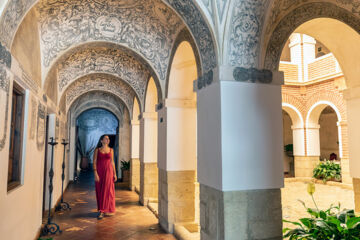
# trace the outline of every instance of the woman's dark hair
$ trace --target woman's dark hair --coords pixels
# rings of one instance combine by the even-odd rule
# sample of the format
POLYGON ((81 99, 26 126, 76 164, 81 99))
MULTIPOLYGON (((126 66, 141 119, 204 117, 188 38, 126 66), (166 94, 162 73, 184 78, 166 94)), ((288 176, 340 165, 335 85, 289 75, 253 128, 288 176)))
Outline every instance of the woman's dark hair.
MULTIPOLYGON (((108 135, 105 134, 101 136, 98 142, 97 147, 97 148, 101 148, 102 147, 102 143, 101 142, 104 138, 106 136, 110 137, 108 135)), ((110 139, 109 137, 109 142, 110 140, 110 139)))

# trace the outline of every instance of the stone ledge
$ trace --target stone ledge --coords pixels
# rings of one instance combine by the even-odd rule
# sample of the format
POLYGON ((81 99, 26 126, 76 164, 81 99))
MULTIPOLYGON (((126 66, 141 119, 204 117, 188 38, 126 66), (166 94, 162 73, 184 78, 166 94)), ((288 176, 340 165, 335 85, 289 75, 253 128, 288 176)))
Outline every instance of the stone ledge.
POLYGON ((148 209, 158 218, 159 218, 158 213, 158 203, 156 202, 149 202, 147 205, 148 209))
POLYGON ((292 182, 301 182, 306 183, 310 181, 315 182, 313 183, 319 184, 331 186, 336 186, 345 189, 349 190, 353 190, 353 185, 349 184, 345 184, 345 183, 329 181, 325 183, 321 180, 308 177, 297 177, 293 178, 285 178, 284 181, 289 183, 292 182))
MULTIPOLYGON (((194 224, 174 224, 174 236, 179 240, 200 240, 200 232, 198 231, 193 232, 191 231, 193 227, 190 227, 190 229, 187 228, 186 225, 194 225, 197 223, 192 223, 194 224)), ((198 228, 200 227, 197 224, 198 228)))

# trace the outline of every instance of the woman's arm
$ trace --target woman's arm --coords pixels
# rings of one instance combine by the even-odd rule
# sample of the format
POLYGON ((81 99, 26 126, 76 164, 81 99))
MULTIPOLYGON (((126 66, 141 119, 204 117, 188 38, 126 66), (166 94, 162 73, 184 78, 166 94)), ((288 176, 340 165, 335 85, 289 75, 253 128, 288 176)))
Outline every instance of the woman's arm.
POLYGON ((114 153, 112 148, 111 151, 111 156, 113 169, 114 175, 114 182, 118 181, 117 180, 116 172, 114 160, 114 153))
POLYGON ((94 152, 93 159, 93 167, 95 179, 96 183, 97 182, 99 181, 99 177, 97 171, 97 158, 98 148, 96 148, 94 152))

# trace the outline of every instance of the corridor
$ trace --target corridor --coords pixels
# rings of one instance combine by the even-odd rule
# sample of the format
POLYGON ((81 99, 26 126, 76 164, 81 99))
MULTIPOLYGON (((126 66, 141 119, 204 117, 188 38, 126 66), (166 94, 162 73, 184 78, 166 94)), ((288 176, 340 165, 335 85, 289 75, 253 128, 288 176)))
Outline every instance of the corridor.
POLYGON ((151 240, 171 240, 175 239, 172 235, 164 233, 159 227, 157 218, 145 207, 138 204, 138 195, 134 192, 124 189, 116 188, 116 216, 105 217, 101 220, 96 219, 97 214, 93 175, 91 172, 80 176, 79 183, 70 184, 64 196, 64 201, 68 202, 73 210, 69 211, 56 213, 53 221, 61 226, 62 233, 53 237, 54 240, 93 240, 91 239, 104 240, 110 239, 129 240, 144 239, 151 240))

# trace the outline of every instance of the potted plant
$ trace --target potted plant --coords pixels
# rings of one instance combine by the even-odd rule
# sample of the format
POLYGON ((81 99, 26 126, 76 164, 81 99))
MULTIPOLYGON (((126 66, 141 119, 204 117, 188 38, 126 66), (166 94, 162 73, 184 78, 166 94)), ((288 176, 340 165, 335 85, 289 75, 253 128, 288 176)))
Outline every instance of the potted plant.
POLYGON ((293 144, 288 144, 284 146, 284 151, 285 151, 287 156, 292 157, 293 155, 293 144))
POLYGON ((130 161, 121 160, 123 161, 121 161, 122 167, 121 165, 122 175, 122 181, 125 182, 129 182, 130 178, 130 161))
POLYGON ((325 160, 321 162, 314 168, 313 172, 313 176, 314 178, 323 180, 324 183, 328 181, 341 181, 341 168, 340 164, 333 161, 329 161, 325 159, 325 160))

